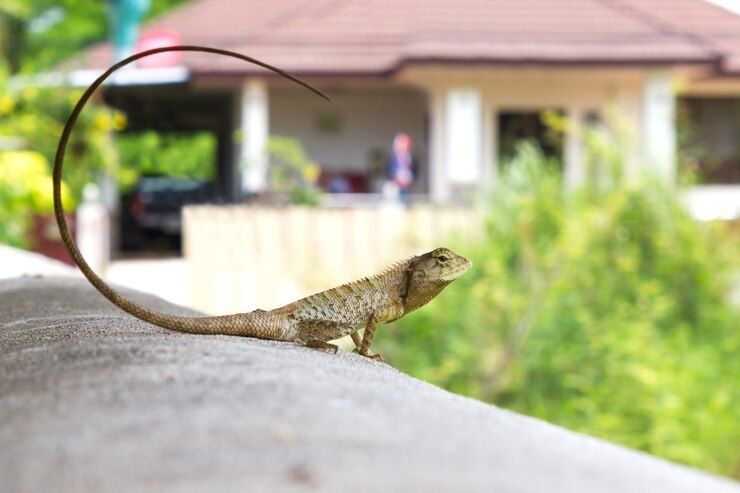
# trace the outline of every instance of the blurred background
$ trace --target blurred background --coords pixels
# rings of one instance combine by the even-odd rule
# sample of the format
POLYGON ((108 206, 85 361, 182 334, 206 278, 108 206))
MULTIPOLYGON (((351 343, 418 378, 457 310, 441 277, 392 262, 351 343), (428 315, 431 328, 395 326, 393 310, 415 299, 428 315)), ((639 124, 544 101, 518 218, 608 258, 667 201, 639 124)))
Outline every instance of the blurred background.
POLYGON ((332 96, 330 103, 256 66, 214 55, 163 52, 117 72, 82 113, 67 151, 64 192, 66 208, 83 254, 106 279, 214 314, 272 307, 375 271, 395 260, 445 244, 473 260, 475 268, 426 308, 382 329, 376 347, 394 367, 450 390, 723 475, 740 477, 740 15, 740 2, 692 0, 591 0, 335 1, 329 2, 205 0, 2 0, 0 20, 0 278, 34 272, 39 263, 70 262, 58 236, 51 203, 51 165, 62 126, 82 91, 110 64, 138 51, 175 44, 205 45, 239 51, 292 72, 332 96))

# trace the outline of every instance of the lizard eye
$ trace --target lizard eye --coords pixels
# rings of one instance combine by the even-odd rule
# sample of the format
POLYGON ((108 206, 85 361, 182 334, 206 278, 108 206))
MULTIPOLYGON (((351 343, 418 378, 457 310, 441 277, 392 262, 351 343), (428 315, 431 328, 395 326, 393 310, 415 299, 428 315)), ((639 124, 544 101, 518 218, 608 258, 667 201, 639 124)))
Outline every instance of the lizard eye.
POLYGON ((443 254, 441 254, 437 256, 437 258, 440 262, 444 263, 450 260, 449 257, 443 254))

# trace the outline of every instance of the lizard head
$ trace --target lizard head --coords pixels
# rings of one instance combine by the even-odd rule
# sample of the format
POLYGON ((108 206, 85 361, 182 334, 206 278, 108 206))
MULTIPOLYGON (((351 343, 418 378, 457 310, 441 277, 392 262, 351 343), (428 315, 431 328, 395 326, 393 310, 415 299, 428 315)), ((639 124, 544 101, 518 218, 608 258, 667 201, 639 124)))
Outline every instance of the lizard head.
POLYGON ((466 258, 456 254, 447 248, 439 248, 414 258, 410 263, 408 272, 407 311, 413 310, 427 303, 437 295, 450 283, 468 271, 472 266, 472 262, 466 258))
POLYGON ((468 271, 472 266, 472 262, 466 258, 456 254, 447 248, 438 248, 416 258, 416 262, 411 266, 411 274, 412 280, 417 280, 421 282, 432 283, 444 282, 448 283, 458 278, 468 271))

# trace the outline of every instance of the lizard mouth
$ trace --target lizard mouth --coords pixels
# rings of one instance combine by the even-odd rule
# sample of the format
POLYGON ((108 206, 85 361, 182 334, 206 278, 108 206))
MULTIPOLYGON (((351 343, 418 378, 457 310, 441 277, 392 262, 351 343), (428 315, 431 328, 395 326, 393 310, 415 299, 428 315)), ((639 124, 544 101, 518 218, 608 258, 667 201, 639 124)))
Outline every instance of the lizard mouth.
POLYGON ((442 276, 442 280, 447 281, 451 281, 456 279, 460 277, 472 268, 473 263, 467 259, 460 259, 464 261, 459 263, 459 265, 454 266, 451 270, 447 272, 442 276))

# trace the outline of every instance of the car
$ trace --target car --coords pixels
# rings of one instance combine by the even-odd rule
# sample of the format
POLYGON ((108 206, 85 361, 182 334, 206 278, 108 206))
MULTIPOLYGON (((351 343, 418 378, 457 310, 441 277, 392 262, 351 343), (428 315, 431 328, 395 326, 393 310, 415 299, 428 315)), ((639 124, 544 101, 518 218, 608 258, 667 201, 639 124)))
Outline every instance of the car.
POLYGON ((213 183, 187 178, 177 178, 165 176, 142 176, 131 191, 122 200, 123 208, 121 222, 121 236, 123 249, 136 249, 137 244, 140 248, 140 237, 150 238, 160 236, 173 239, 179 244, 181 229, 181 211, 185 205, 206 203, 214 200, 213 183))

